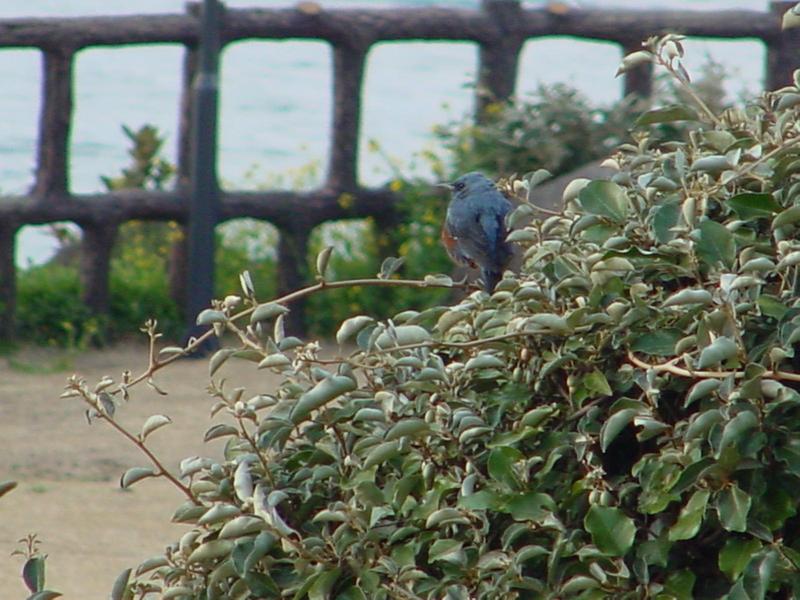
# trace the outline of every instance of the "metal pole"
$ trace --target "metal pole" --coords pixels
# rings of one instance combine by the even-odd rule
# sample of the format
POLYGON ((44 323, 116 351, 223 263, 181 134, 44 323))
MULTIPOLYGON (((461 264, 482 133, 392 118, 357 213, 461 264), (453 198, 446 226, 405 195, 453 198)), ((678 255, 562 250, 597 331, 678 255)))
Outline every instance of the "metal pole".
POLYGON ((192 92, 191 144, 190 165, 190 208, 188 230, 188 264, 186 284, 186 300, 187 338, 202 333, 204 329, 196 325, 195 320, 198 313, 209 306, 213 296, 215 243, 214 232, 219 213, 219 189, 216 170, 217 138, 218 64, 220 48, 220 30, 223 7, 218 0, 203 0, 199 46, 199 69, 194 81, 192 92))

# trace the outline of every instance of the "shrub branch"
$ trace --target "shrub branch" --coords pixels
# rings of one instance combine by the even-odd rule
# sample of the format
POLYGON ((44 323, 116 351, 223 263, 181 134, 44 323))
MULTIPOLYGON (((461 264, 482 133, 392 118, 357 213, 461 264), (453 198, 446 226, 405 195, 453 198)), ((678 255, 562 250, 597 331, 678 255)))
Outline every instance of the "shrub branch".
MULTIPOLYGON (((734 371, 692 370, 680 367, 675 364, 680 358, 675 358, 664 363, 652 364, 637 358, 630 349, 627 354, 628 360, 637 367, 644 369, 649 369, 659 372, 665 372, 682 377, 695 379, 720 378, 732 376, 737 379, 742 379, 745 375, 745 371, 734 371)), ((764 379, 782 380, 800 382, 800 374, 788 372, 772 370, 768 370, 759 376, 764 379)))

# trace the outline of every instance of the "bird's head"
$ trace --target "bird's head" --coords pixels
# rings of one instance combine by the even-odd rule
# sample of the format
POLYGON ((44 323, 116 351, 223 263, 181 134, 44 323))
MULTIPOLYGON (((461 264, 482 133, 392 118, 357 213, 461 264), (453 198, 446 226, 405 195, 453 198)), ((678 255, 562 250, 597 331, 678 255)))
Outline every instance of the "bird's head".
POLYGON ((441 183, 436 185, 441 187, 445 187, 453 192, 454 199, 463 198, 474 192, 487 191, 495 188, 494 183, 488 178, 481 173, 477 172, 471 172, 461 176, 451 183, 441 183))

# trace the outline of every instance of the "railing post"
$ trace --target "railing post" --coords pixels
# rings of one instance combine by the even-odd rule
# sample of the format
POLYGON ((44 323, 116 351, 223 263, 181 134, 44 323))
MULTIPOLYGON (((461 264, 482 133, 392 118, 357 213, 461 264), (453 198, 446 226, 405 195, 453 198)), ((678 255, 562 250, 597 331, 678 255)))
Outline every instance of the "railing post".
MULTIPOLYGON (((800 29, 793 28, 784 31, 780 31, 775 39, 766 41, 767 49, 766 70, 767 70, 765 86, 767 90, 774 90, 792 84, 792 75, 794 70, 800 68, 800 29)), ((770 10, 780 25, 783 14, 794 6, 795 2, 773 1, 770 5, 770 10)))
MULTIPOLYGON (((196 45, 187 45, 184 51, 180 105, 178 120, 177 160, 176 171, 177 187, 185 196, 190 188, 192 115, 194 110, 193 103, 193 84, 198 68, 198 53, 196 45)), ((188 229, 186 221, 178 224, 180 237, 171 247, 168 262, 168 276, 170 296, 177 306, 185 309, 187 301, 187 292, 185 282, 186 274, 188 270, 188 229)), ((189 5, 190 9, 198 5, 189 5)))
POLYGON ((82 232, 81 255, 81 277, 83 292, 83 301, 95 315, 108 315, 110 303, 109 285, 111 256, 118 231, 118 227, 116 223, 104 221, 89 223, 81 223, 82 232))
POLYGON ((479 49, 479 66, 476 90, 476 120, 481 121, 485 115, 485 109, 491 104, 508 100, 514 94, 518 72, 519 55, 525 40, 524 36, 516 32, 515 24, 519 22, 522 10, 520 0, 482 0, 482 9, 494 19, 499 32, 490 42, 481 43, 479 49))
POLYGON ((10 221, 0 221, 0 341, 12 341, 15 335, 16 303, 16 279, 15 256, 15 238, 18 228, 18 223, 10 221))
POLYGON ((223 14, 223 7, 219 0, 204 0, 202 11, 199 57, 200 68, 193 83, 193 99, 191 143, 190 190, 190 206, 188 236, 188 266, 186 282, 186 301, 185 308, 188 327, 187 337, 199 334, 205 329, 196 325, 195 320, 198 313, 209 306, 213 296, 214 280, 215 228, 219 215, 219 190, 217 176, 217 118, 218 96, 218 64, 220 48, 220 31, 223 14))
POLYGON ((368 46, 363 47, 336 43, 333 47, 333 113, 329 164, 327 178, 329 187, 333 189, 354 189, 357 184, 358 149, 363 77, 368 46))
MULTIPOLYGON (((653 67, 652 62, 637 66, 624 74, 624 97, 634 94, 644 99, 651 97, 653 88, 653 67)), ((623 43, 622 48, 623 56, 637 51, 642 50, 642 40, 633 40, 623 43)))
POLYGON ((43 51, 43 66, 42 99, 38 137, 36 179, 32 192, 36 197, 41 198, 53 194, 66 194, 69 189, 69 176, 68 172, 69 156, 69 144, 73 99, 73 51, 60 48, 54 48, 43 51))
MULTIPOLYGON (((307 283, 307 270, 306 266, 308 257, 310 228, 301 223, 297 227, 289 228, 283 227, 279 228, 278 260, 278 295, 281 296, 301 288, 307 283)), ((302 336, 306 333, 305 312, 306 301, 301 299, 292 303, 291 310, 286 319, 286 330, 292 335, 302 336)))

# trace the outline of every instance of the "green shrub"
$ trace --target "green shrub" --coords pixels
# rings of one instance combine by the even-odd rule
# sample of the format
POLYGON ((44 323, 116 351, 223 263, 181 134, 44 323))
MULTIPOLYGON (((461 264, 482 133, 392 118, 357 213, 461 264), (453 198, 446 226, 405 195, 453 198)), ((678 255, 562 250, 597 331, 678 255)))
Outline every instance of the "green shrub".
MULTIPOLYGON (((680 37, 649 40, 647 50, 625 58, 623 69, 652 60, 672 74, 688 93, 693 104, 654 109, 641 117, 634 143, 622 145, 613 158, 620 169, 611 181, 577 182, 567 188, 565 211, 511 232, 525 255, 521 273, 507 273, 492 296, 477 290, 456 305, 404 311, 385 321, 358 314, 341 323, 336 341, 356 347, 333 358, 319 356, 319 345, 284 337, 281 324, 288 299, 259 303, 243 275, 243 298, 217 302, 197 318, 214 332, 233 331, 238 341, 210 357, 212 413, 225 417, 206 431, 205 440, 226 439, 222 458, 187 458, 174 474, 149 453, 152 466, 132 468, 121 477, 124 488, 148 477, 166 477, 186 497, 172 518, 192 528, 160 555, 119 576, 113 599, 154 591, 164 597, 341 599, 466 598, 784 598, 800 596, 800 499, 800 381, 794 349, 800 339, 800 127, 800 71, 792 87, 766 94, 745 109, 716 114, 691 91, 680 67, 680 37), (225 361, 247 359, 284 376, 277 389, 246 389, 222 381, 225 361), (662 142, 652 127, 677 119, 693 120, 697 127, 685 138, 662 142)), ((108 379, 98 387, 73 377, 66 393, 89 403, 92 418, 115 423, 114 407, 142 381, 200 343, 186 348, 164 348, 147 370, 121 387, 108 379)), ((321 282, 292 295, 293 299, 352 284, 333 280, 325 252, 314 263, 321 282)), ((143 448, 170 420, 157 414, 127 437, 143 448)), ((416 282, 393 281, 385 271, 370 287, 453 286, 445 277, 416 282)), ((534 209, 524 202, 508 217, 512 226, 529 218, 534 209)))
MULTIPOLYGON (((628 137, 637 115, 646 108, 647 102, 632 96, 606 106, 598 106, 577 89, 567 84, 558 83, 553 85, 540 84, 536 90, 528 96, 490 105, 482 122, 476 123, 470 115, 435 128, 434 133, 447 154, 445 160, 428 151, 424 156, 438 171, 448 173, 448 179, 473 170, 505 176, 545 169, 556 175, 570 172, 596 160, 604 158, 628 137)), ((719 112, 728 107, 724 85, 727 75, 721 65, 709 59, 702 67, 692 90, 711 108, 719 112)), ((652 101, 658 104, 686 102, 686 91, 671 78, 657 77, 652 101)), ((652 131, 660 138, 673 139, 695 125, 684 122, 663 122, 652 131)))
POLYGON ((91 319, 90 312, 81 301, 81 288, 78 270, 74 267, 51 264, 31 267, 20 273, 17 284, 17 321, 19 329, 27 339, 36 343, 50 345, 72 345, 81 339, 85 339, 85 326, 91 319))

